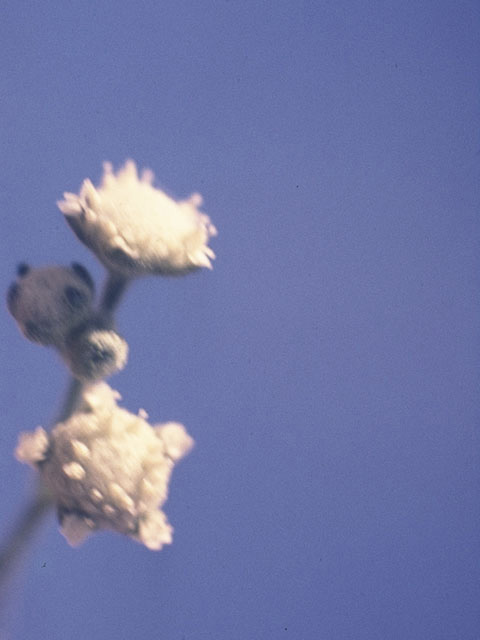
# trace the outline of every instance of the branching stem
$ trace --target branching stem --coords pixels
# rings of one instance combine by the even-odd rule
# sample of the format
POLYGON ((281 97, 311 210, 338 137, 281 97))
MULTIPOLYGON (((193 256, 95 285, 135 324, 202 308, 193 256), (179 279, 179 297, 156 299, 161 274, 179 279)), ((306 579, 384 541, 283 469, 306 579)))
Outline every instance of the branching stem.
MULTIPOLYGON (((45 487, 39 482, 36 493, 21 511, 15 524, 0 548, 0 608, 2 604, 2 594, 6 592, 5 586, 17 563, 27 548, 43 518, 53 505, 52 499, 45 487)), ((110 272, 107 277, 97 311, 99 316, 106 325, 113 325, 114 313, 129 283, 129 279, 121 275, 110 272)), ((71 378, 63 403, 54 423, 66 421, 76 410, 81 399, 85 384, 75 378, 71 378)))
POLYGON ((101 318, 108 324, 113 324, 113 315, 130 281, 127 277, 117 273, 109 272, 100 300, 98 312, 101 318))

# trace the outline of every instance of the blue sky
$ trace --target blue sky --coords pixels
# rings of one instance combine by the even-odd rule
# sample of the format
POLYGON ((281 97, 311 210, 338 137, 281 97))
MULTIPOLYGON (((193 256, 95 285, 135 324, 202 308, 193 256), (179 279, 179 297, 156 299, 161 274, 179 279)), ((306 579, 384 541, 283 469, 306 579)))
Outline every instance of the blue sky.
MULTIPOLYGON (((2 287, 6 290, 21 259, 35 266, 82 261, 100 284, 103 270, 72 234, 55 204, 65 190, 76 191, 85 177, 98 181, 104 159, 119 167, 128 157, 156 172, 157 184, 179 198, 198 190, 220 235, 211 243, 218 256, 213 270, 178 279, 144 278, 133 286, 118 314, 118 326, 130 345, 129 366, 112 380, 131 412, 143 406, 154 421, 182 421, 197 442, 194 450, 175 470, 166 511, 175 529, 173 545, 157 554, 112 533, 97 534, 76 551, 67 546, 52 517, 46 521, 11 588, 7 637, 25 640, 165 638, 169 640, 255 639, 336 640, 477 640, 480 621, 479 414, 478 390, 480 257, 478 244, 480 7, 473 1, 423 3, 270 1, 48 2, 4 2, 0 27, 2 70, 0 110, 2 287)), ((2 530, 12 521, 32 488, 32 474, 11 455, 19 432, 51 421, 66 385, 66 374, 55 353, 24 340, 4 307, 0 340, 2 425, 0 467, 2 530)))

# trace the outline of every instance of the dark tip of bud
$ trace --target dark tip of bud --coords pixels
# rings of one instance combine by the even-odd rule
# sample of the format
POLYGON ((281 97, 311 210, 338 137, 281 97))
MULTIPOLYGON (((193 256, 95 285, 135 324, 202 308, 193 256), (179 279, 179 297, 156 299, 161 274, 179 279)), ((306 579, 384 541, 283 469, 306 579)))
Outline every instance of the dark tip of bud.
POLYGON ((68 516, 69 511, 65 508, 61 506, 58 506, 56 512, 57 510, 57 518, 60 525, 62 525, 64 519, 67 514, 68 516))
POLYGON ((79 263, 74 262, 70 265, 72 269, 78 277, 80 277, 91 290, 93 292, 95 287, 93 279, 88 271, 84 266, 79 263))
POLYGON ((67 286, 64 290, 64 294, 67 301, 70 306, 75 309, 78 309, 85 305, 86 301, 86 297, 84 293, 75 287, 71 286, 67 286))
POLYGON ((30 266, 26 263, 22 262, 18 264, 17 269, 17 275, 20 277, 24 277, 30 270, 30 266))
POLYGON ((110 260, 121 268, 126 268, 131 269, 135 267, 136 262, 126 252, 119 248, 115 248, 106 254, 109 260, 110 260))
POLYGON ((12 283, 9 287, 7 291, 7 306, 10 312, 13 314, 13 306, 18 296, 20 289, 19 285, 16 283, 12 283))
POLYGON ((94 364, 106 363, 114 360, 114 353, 109 349, 105 349, 95 348, 91 356, 91 359, 94 364))
POLYGON ((77 509, 64 507, 66 506, 58 505, 56 511, 59 524, 62 525, 65 518, 70 515, 75 515, 79 518, 85 518, 87 514, 77 509))
POLYGON ((25 323, 25 334, 27 338, 35 342, 42 344, 48 344, 50 336, 50 329, 46 323, 41 323, 37 324, 30 321, 25 323))

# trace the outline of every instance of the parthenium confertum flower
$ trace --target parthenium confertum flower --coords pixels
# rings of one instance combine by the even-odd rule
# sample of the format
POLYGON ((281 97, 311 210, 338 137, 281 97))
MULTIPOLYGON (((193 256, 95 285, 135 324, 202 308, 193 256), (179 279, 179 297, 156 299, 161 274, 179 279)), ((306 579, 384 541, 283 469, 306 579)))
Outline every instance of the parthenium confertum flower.
POLYGON ((188 200, 176 201, 152 184, 154 177, 152 171, 144 170, 139 179, 134 161, 127 161, 123 168, 114 174, 111 164, 105 162, 103 180, 97 189, 88 178, 83 183, 79 194, 65 193, 64 200, 57 203, 67 221, 81 241, 91 249, 110 271, 117 272, 127 277, 148 274, 184 274, 201 267, 210 268, 214 254, 208 243, 210 237, 216 235, 216 230, 207 215, 199 210, 202 200, 200 194, 194 194, 188 200))
POLYGON ((33 432, 21 434, 15 454, 20 461, 29 463, 39 471, 56 504, 62 532, 73 547, 82 543, 86 536, 98 529, 108 529, 128 535, 152 549, 158 549, 172 541, 172 528, 161 508, 167 497, 169 480, 174 464, 192 448, 194 442, 181 424, 171 422, 152 426, 146 421, 146 414, 141 410, 137 416, 117 406, 118 394, 103 382, 91 387, 84 393, 82 406, 67 421, 57 424, 49 434, 40 427, 33 432))

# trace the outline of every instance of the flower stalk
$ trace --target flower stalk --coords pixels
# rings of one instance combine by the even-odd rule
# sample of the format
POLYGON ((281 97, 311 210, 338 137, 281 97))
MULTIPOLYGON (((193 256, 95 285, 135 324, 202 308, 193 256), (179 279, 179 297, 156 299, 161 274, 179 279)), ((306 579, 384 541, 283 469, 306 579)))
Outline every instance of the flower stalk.
POLYGON ((99 314, 100 316, 107 326, 112 324, 114 313, 125 293, 131 281, 132 280, 122 274, 109 270, 102 294, 99 305, 99 314))
POLYGON ((107 276, 97 307, 93 306, 94 284, 89 272, 79 264, 32 269, 26 264, 19 265, 16 282, 8 290, 7 305, 25 338, 40 344, 54 346, 71 372, 71 379, 58 415, 50 432, 41 428, 20 434, 15 454, 18 460, 34 467, 40 475, 36 494, 24 508, 0 551, 0 590, 4 584, 44 516, 52 506, 56 508, 63 535, 75 547, 96 530, 109 529, 128 536, 154 550, 171 543, 173 530, 161 508, 167 499, 170 476, 174 466, 194 445, 182 424, 174 422, 150 425, 145 410, 134 414, 118 406, 119 395, 103 381, 125 366, 128 348, 125 340, 117 334, 114 320, 115 312, 133 278, 144 275, 184 275, 203 267, 209 268, 215 255, 207 243, 217 233, 208 216, 200 211, 201 198, 197 193, 183 201, 175 201, 153 185, 153 174, 145 169, 139 178, 134 163, 129 161, 115 174, 110 164, 105 164, 103 180, 98 188, 85 179, 78 194, 66 193, 58 205, 76 236, 91 250, 107 269, 107 276))
POLYGON ((2 596, 6 591, 5 587, 17 564, 28 547, 33 538, 36 531, 45 516, 53 505, 52 498, 42 483, 38 483, 37 490, 30 500, 23 508, 14 526, 8 536, 5 540, 0 551, 0 605, 2 605, 2 596))

